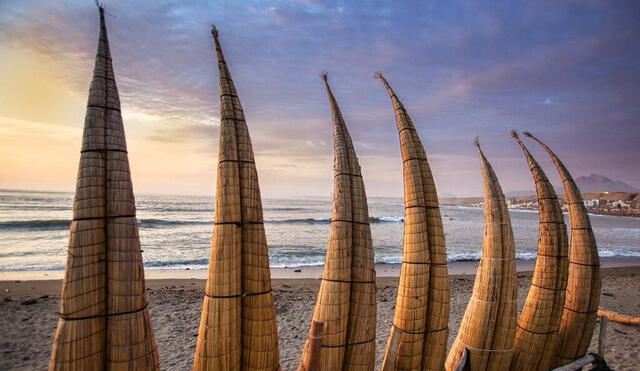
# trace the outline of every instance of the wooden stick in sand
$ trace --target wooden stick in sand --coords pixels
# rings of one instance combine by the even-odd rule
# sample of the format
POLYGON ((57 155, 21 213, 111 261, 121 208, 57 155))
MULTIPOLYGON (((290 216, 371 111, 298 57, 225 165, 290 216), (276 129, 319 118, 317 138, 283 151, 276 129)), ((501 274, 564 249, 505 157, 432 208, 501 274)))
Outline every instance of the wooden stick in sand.
POLYGON ((324 322, 312 321, 311 329, 308 336, 309 346, 309 355, 306 359, 304 364, 301 364, 299 370, 302 371, 317 371, 320 369, 321 359, 321 354, 324 322))

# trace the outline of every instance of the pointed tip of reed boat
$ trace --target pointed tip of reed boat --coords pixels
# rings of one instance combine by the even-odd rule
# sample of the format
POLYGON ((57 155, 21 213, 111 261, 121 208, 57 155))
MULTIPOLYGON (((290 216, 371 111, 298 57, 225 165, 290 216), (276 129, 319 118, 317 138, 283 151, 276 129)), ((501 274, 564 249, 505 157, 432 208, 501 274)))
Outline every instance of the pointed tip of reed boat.
POLYGON ((218 38, 219 36, 219 32, 217 27, 213 24, 211 24, 211 33, 214 38, 218 38))
POLYGON ((327 70, 322 70, 319 74, 319 75, 324 82, 328 82, 328 74, 327 70))
POLYGON ((373 76, 376 79, 382 79, 380 80, 384 79, 384 77, 381 71, 376 71, 373 76))
POLYGON ((480 137, 476 135, 476 136, 474 140, 474 144, 477 149, 477 150, 481 152, 482 151, 481 148, 479 138, 480 137))
POLYGON ((530 138, 534 138, 532 134, 530 132, 526 131, 525 132, 524 130, 523 135, 530 138))
POLYGON ((517 140, 519 139, 519 136, 517 131, 515 130, 511 130, 511 133, 510 131, 512 138, 513 138, 517 140))

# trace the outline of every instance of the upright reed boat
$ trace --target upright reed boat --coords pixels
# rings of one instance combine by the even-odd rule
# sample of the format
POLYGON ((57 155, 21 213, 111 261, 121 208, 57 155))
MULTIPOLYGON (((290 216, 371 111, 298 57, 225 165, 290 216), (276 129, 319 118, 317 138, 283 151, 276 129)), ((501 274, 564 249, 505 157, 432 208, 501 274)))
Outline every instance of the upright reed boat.
POLYGON ((158 356, 147 305, 142 257, 136 217, 136 211, 120 104, 112 63, 104 15, 104 8, 99 5, 100 33, 97 52, 86 112, 79 169, 74 202, 67 261, 62 289, 59 319, 53 342, 49 370, 159 370, 158 356))
POLYGON ((491 166, 481 149, 477 138, 476 145, 480 158, 483 179, 484 197, 484 221, 485 225, 482 252, 472 294, 463 318, 456 338, 448 355, 446 366, 446 370, 456 370, 464 357, 471 371, 497 371, 508 370, 511 363, 515 333, 517 309, 517 291, 514 238, 506 202, 498 180, 491 166))
POLYGON ((217 29, 213 26, 211 32, 215 44, 218 61, 220 86, 220 135, 216 195, 215 220, 208 274, 194 361, 194 370, 279 370, 279 354, 275 307, 272 293, 267 246, 263 223, 263 214, 258 179, 250 137, 240 101, 221 48, 217 29))
POLYGON ((517 326, 511 370, 515 371, 526 370, 550 370, 559 338, 558 333, 564 304, 568 270, 568 239, 562 211, 554 189, 543 170, 520 139, 514 130, 511 134, 523 151, 534 180, 539 208, 539 230, 537 256, 531 286, 520 317, 517 326))
POLYGON ((412 120, 401 102, 383 75, 379 72, 374 76, 382 81, 391 99, 394 110, 402 154, 405 208, 403 254, 399 285, 393 322, 386 348, 383 363, 383 369, 412 370, 442 370, 444 366, 448 336, 449 302, 449 288, 445 239, 436 188, 424 148, 412 120))
POLYGON ((551 158, 555 165, 562 181, 568 206, 570 221, 569 266, 565 300, 559 332, 558 346, 556 350, 554 365, 562 365, 570 362, 585 355, 589 346, 595 325, 600 298, 601 288, 600 262, 595 239, 588 214, 583 202, 581 193, 568 170, 554 152, 540 140, 527 132, 522 133, 537 142, 542 146, 551 158))
MULTIPOLYGON (((337 102, 328 83, 327 73, 320 74, 325 84, 332 116, 334 145, 334 180, 332 217, 322 279, 312 320, 324 323, 324 331, 317 370, 373 370, 375 363, 376 306, 375 266, 366 195, 359 162, 349 133, 337 102)), ((299 370, 304 370, 311 355, 311 342, 308 338, 303 351, 299 370)))

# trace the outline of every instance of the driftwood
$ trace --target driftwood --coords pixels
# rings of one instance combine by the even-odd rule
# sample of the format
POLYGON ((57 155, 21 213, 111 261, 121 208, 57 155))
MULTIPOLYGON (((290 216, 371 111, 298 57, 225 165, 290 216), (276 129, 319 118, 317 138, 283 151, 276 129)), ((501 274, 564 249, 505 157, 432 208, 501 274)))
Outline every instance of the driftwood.
POLYGON ((603 358, 596 354, 592 353, 577 359, 566 365, 554 368, 552 371, 577 371, 588 365, 592 364, 594 365, 591 371, 611 371, 606 362, 603 358))
POLYGON ((623 324, 631 325, 636 326, 640 326, 640 317, 635 317, 619 313, 602 308, 599 308, 597 315, 604 318, 605 317, 611 321, 623 324))

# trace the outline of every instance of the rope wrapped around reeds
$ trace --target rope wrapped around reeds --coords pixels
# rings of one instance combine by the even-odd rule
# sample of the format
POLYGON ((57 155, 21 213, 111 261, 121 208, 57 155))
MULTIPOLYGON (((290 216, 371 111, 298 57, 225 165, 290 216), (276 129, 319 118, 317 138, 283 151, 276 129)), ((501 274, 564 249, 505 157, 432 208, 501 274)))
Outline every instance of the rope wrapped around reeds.
POLYGON ((561 206, 553 187, 543 170, 520 139, 514 130, 512 135, 523 151, 534 181, 539 209, 539 230, 537 256, 534 268, 532 283, 517 325, 511 370, 515 371, 528 370, 547 370, 551 368, 559 337, 558 333, 564 304, 568 270, 568 239, 561 206))
POLYGON ((447 371, 456 369, 466 349, 469 353, 469 361, 470 370, 508 370, 511 363, 515 333, 517 309, 517 291, 514 238, 506 202, 498 180, 491 166, 481 149, 477 138, 476 143, 480 159, 483 178, 484 198, 484 219, 485 223, 482 253, 471 297, 463 318, 456 338, 448 355, 446 366, 447 371))
POLYGON ((559 333, 559 338, 554 366, 567 364, 585 355, 589 346, 595 325, 600 297, 601 287, 600 264, 596 241, 591 227, 590 220, 579 189, 568 170, 554 152, 540 140, 527 132, 523 132, 525 136, 529 137, 541 145, 551 158, 557 169, 564 187, 569 213, 571 229, 569 248, 569 269, 564 308, 559 333))
POLYGON ((208 274, 194 361, 194 370, 279 370, 279 354, 276 315, 272 292, 267 244, 264 229, 262 207, 257 172, 250 138, 242 107, 221 48, 217 28, 211 27, 218 61, 220 86, 220 134, 216 194, 215 220, 208 274))
POLYGON ((403 251, 403 259, 392 329, 386 346, 383 364, 383 369, 410 370, 442 370, 444 366, 448 336, 449 304, 450 300, 445 239, 435 184, 424 148, 411 118, 382 73, 377 72, 374 76, 382 81, 391 99, 394 110, 402 154, 405 209, 403 251), (397 335, 400 337, 396 347, 394 339, 397 335))
POLYGON ((100 20, 100 34, 92 82, 90 89, 84 127, 81 155, 74 202, 67 261, 61 297, 60 317, 54 338, 49 366, 49 370, 155 370, 159 368, 158 356, 147 305, 142 257, 139 239, 135 205, 119 98, 110 53, 103 8, 99 6, 100 20))
MULTIPOLYGON (((325 84, 332 116, 334 145, 334 180, 332 217, 322 279, 313 315, 313 321, 324 322, 321 354, 319 358, 318 370, 373 370, 375 362, 376 298, 374 255, 369 222, 369 216, 365 189, 358 159, 347 127, 336 100, 327 81, 327 74, 322 72, 321 76, 325 84)), ((299 369, 303 370, 307 360, 311 355, 310 343, 307 339, 302 355, 299 369)))

